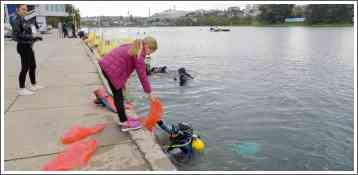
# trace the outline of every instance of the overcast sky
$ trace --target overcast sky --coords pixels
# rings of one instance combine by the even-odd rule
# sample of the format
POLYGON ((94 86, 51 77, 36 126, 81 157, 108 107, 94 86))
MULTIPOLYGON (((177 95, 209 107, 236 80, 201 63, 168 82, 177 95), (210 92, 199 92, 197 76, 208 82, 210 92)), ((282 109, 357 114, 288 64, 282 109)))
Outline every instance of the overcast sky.
POLYGON ((152 15, 155 13, 174 8, 177 10, 194 11, 192 10, 203 9, 207 10, 210 9, 218 9, 222 10, 234 6, 238 6, 241 8, 245 8, 246 4, 242 2, 234 1, 188 1, 133 1, 121 2, 115 1, 93 2, 83 2, 80 1, 73 3, 76 8, 79 8, 82 17, 89 16, 102 16, 100 15, 109 16, 128 16, 128 10, 131 15, 136 16, 148 17, 150 8, 150 14, 152 15))

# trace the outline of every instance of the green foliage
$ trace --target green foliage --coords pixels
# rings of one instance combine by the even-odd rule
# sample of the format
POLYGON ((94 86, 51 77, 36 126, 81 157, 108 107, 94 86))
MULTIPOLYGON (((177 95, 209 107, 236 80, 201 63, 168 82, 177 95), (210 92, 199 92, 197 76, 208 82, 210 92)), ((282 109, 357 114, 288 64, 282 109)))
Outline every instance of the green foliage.
POLYGON ((219 16, 209 15, 207 16, 187 17, 178 18, 175 22, 175 25, 180 26, 230 26, 251 25, 251 24, 254 19, 253 17, 231 17, 219 16))
POLYGON ((332 23, 352 23, 353 13, 354 12, 352 4, 313 4, 307 6, 305 12, 305 17, 308 24, 313 24, 332 23))
POLYGON ((58 23, 60 22, 62 17, 53 16, 50 16, 46 17, 47 24, 53 26, 51 27, 57 28, 58 23))
POLYGON ((290 16, 292 12, 292 10, 294 6, 293 4, 270 4, 268 5, 263 5, 259 6, 259 10, 262 12, 258 15, 258 20, 262 23, 267 24, 271 24, 284 23, 286 18, 290 16))
POLYGON ((80 13, 79 9, 75 9, 73 5, 69 4, 66 4, 65 7, 65 11, 70 15, 66 17, 65 17, 63 22, 67 24, 75 23, 74 22, 75 19, 76 21, 76 27, 79 28, 80 26, 80 13))
POLYGON ((293 17, 303 17, 304 15, 304 9, 303 7, 299 5, 295 5, 293 8, 290 16, 293 17))

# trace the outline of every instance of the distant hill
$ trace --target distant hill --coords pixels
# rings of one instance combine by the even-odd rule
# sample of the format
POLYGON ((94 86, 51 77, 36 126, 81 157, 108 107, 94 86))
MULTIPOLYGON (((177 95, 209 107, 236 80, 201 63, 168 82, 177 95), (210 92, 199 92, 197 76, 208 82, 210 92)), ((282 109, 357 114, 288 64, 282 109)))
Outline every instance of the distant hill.
POLYGON ((161 12, 153 14, 150 18, 178 18, 184 16, 189 13, 191 12, 188 11, 174 10, 171 9, 161 12))

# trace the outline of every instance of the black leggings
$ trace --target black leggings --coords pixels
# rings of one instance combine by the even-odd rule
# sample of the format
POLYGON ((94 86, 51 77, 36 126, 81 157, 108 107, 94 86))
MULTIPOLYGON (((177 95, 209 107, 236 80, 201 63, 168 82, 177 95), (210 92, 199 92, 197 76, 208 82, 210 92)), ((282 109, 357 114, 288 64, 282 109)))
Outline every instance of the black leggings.
POLYGON ((117 90, 115 88, 111 82, 109 78, 103 70, 102 72, 103 74, 107 80, 108 83, 113 94, 113 97, 115 105, 117 110, 117 114, 119 118, 120 122, 124 122, 127 121, 127 117, 125 111, 124 104, 124 100, 123 95, 122 88, 121 88, 117 90))
POLYGON ((21 59, 21 71, 19 77, 19 84, 20 88, 25 88, 25 84, 27 72, 29 72, 29 76, 32 84, 36 84, 36 77, 35 73, 36 67, 36 63, 33 50, 31 44, 22 44, 18 43, 17 46, 17 51, 20 55, 21 59))

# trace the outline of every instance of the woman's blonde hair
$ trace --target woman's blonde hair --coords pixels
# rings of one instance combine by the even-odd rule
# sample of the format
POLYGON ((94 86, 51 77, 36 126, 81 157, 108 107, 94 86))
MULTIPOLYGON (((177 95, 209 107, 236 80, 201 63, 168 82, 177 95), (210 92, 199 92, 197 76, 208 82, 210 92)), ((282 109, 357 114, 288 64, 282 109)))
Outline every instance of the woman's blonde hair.
POLYGON ((131 55, 137 55, 139 51, 141 42, 143 42, 143 46, 144 48, 144 44, 148 45, 149 47, 153 52, 157 50, 158 46, 157 47, 157 42, 155 38, 151 37, 148 36, 143 39, 138 39, 134 40, 132 44, 133 44, 133 45, 130 51, 131 55))

